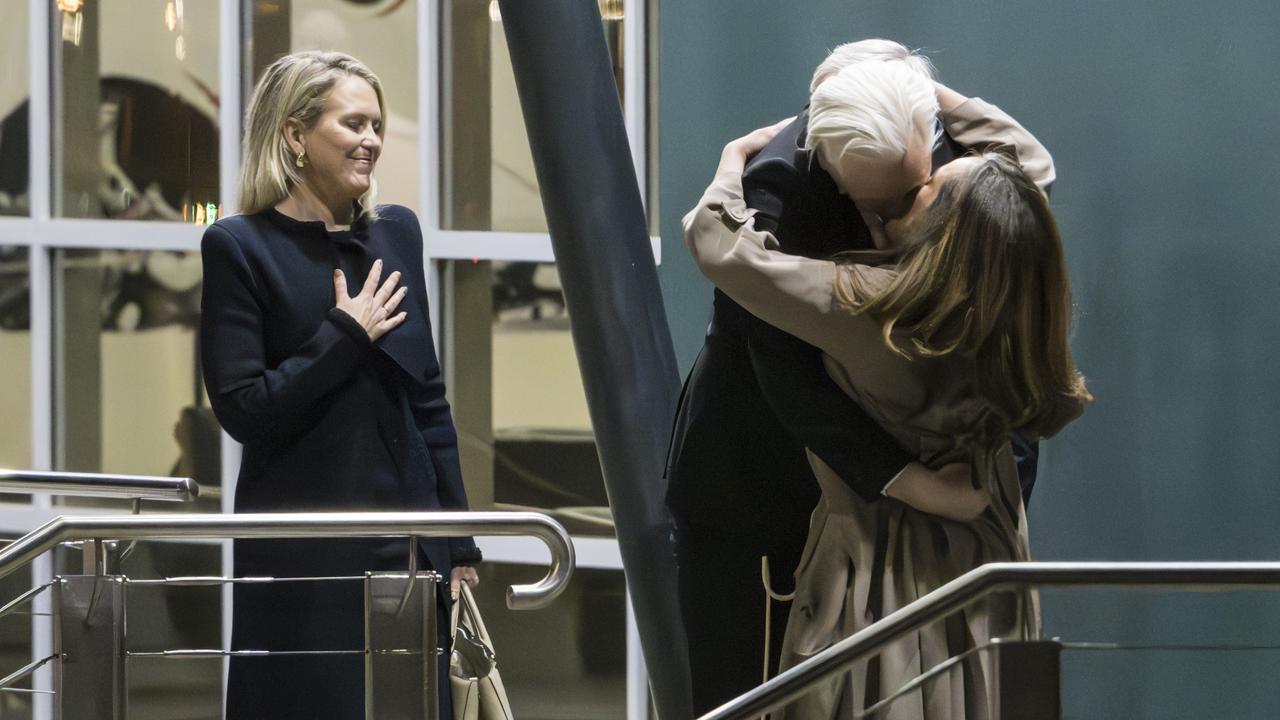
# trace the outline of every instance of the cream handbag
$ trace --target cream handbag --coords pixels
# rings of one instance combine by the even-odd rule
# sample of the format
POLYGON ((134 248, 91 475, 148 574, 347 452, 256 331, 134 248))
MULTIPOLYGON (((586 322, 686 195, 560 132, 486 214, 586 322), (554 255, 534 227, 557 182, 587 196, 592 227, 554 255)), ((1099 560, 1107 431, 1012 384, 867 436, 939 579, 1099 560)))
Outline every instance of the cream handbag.
POLYGON ((509 701, 498 670, 492 642, 479 613, 477 605, 469 587, 463 582, 458 599, 453 605, 451 613, 451 625, 453 641, 449 673, 454 720, 514 720, 509 701))

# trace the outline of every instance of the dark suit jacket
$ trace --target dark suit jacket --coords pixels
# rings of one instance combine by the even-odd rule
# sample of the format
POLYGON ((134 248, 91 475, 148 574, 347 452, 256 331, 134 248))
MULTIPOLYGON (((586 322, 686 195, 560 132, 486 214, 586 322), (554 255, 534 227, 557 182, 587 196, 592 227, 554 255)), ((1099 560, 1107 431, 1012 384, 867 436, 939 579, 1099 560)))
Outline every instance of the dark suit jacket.
MULTIPOLYGON (((819 494, 803 449, 808 446, 861 495, 871 500, 912 458, 828 378, 817 349, 759 320, 717 289, 706 340, 684 387, 677 413, 668 462, 668 504, 680 529, 709 531, 742 539, 744 551, 771 554, 776 558, 796 558, 819 494)), ((757 210, 757 223, 774 231, 784 252, 824 258, 844 250, 870 248, 870 235, 852 203, 836 192, 833 179, 802 150, 808 114, 802 114, 750 162, 743 177, 748 205, 757 210)), ((792 567, 774 567, 774 578, 791 573, 792 567)))
MULTIPOLYGON (((430 331, 420 228, 411 210, 384 205, 377 223, 358 221, 349 233, 328 233, 322 223, 301 223, 272 210, 222 219, 207 230, 202 243, 204 266, 201 348, 205 381, 214 411, 225 430, 245 446, 235 499, 236 512, 343 511, 465 509, 467 505, 458 458, 456 435, 430 331), (342 267, 352 292, 359 289, 374 259, 384 260, 383 279, 398 269, 408 293, 401 305, 408 319, 374 344, 352 317, 334 308, 333 270, 342 267)), ((363 642, 362 598, 358 582, 323 587, 292 582, 275 586, 237 586, 232 645, 248 650, 357 649, 363 642)), ((408 545, 403 539, 236 541, 235 566, 237 576, 340 576, 406 566, 408 545)), ((343 717, 336 708, 352 693, 359 700, 362 674, 334 663, 331 672, 313 667, 271 675, 270 669, 288 666, 277 661, 247 674, 244 663, 233 663, 228 705, 256 717, 300 716, 300 694, 324 716, 343 717), (274 685, 294 688, 297 693, 283 693, 274 685)), ((420 540, 420 551, 431 567, 447 576, 454 563, 477 563, 480 554, 471 538, 420 540)))

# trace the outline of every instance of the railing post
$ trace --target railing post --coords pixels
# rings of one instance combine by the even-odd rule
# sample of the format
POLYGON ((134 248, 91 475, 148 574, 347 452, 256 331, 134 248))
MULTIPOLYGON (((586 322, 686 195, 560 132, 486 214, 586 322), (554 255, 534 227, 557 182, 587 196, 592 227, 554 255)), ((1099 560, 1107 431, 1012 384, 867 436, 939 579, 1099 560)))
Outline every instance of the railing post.
POLYGON ((124 579, 119 576, 85 575, 58 577, 53 586, 53 605, 54 651, 58 659, 53 666, 54 720, 125 720, 127 710, 127 676, 125 660, 125 596, 124 579))
POLYGON ((988 656, 990 670, 988 691, 991 704, 991 720, 1061 720, 1061 698, 1060 694, 1061 672, 1061 643, 1054 641, 999 641, 993 643, 984 651, 988 656))
POLYGON ((440 575, 428 572, 420 572, 411 580, 405 572, 377 573, 366 573, 365 593, 366 651, 365 678, 365 718, 381 720, 439 720, 437 594, 440 575), (406 595, 406 582, 413 582, 412 592, 406 595))
POLYGON ((96 539, 84 541, 81 546, 82 552, 82 575, 100 575, 115 574, 119 569, 113 566, 117 565, 116 542, 96 539))

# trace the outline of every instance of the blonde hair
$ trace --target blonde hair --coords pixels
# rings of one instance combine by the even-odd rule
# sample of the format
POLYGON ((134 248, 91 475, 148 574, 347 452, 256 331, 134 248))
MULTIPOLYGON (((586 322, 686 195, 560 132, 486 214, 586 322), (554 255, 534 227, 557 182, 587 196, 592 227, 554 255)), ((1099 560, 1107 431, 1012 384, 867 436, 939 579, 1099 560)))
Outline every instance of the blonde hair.
POLYGON ((845 43, 836 47, 815 70, 809 90, 812 94, 822 82, 848 65, 871 60, 891 61, 895 60, 903 62, 912 70, 930 80, 934 79, 934 69, 927 57, 895 41, 878 38, 868 38, 860 41, 845 43))
POLYGON ((936 358, 958 353, 975 360, 977 392, 993 406, 1000 430, 1025 429, 1039 436, 1051 435, 1093 401, 1075 364, 1067 341, 1073 301, 1058 228, 1044 196, 1013 159, 997 152, 987 152, 972 171, 944 183, 929 210, 906 230, 909 236, 896 278, 882 291, 863 298, 858 288, 839 283, 836 291, 854 313, 869 313, 882 323, 885 344, 905 357, 936 358), (897 328, 909 337, 906 348, 892 336, 897 328))
MULTIPOLYGON (((240 182, 240 211, 247 214, 261 212, 284 200, 301 181, 292 151, 285 138, 286 121, 291 118, 310 128, 324 111, 328 95, 338 80, 347 76, 358 77, 368 82, 374 90, 384 122, 377 132, 380 137, 385 134, 385 105, 382 87, 379 78, 357 59, 339 52, 305 51, 284 56, 269 66, 255 87, 246 115, 240 182)), ((369 221, 376 220, 376 184, 371 182, 370 188, 358 201, 361 211, 369 221)))
POLYGON ((931 80, 904 60, 876 60, 872 59, 844 66, 822 81, 811 95, 806 145, 809 150, 818 150, 823 159, 838 163, 850 155, 880 165, 902 163, 912 139, 916 137, 926 148, 932 148, 941 135, 936 122, 939 106, 931 80))

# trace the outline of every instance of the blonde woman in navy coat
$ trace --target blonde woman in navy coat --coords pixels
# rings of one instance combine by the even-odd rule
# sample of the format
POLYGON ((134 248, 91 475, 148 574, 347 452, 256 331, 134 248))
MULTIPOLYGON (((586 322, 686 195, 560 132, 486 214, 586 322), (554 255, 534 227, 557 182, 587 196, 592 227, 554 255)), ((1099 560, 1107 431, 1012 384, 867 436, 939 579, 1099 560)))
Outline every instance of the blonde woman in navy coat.
MULTIPOLYGON (((421 230, 412 211, 399 206, 375 206, 372 174, 382 149, 385 111, 380 80, 358 60, 339 53, 305 52, 286 56, 269 67, 256 88, 247 114, 240 215, 222 219, 206 231, 202 245, 204 272, 202 355, 205 380, 218 421, 245 448, 234 503, 236 512, 345 511, 467 509, 454 428, 429 325, 421 230)), ((364 647, 362 587, 358 580, 236 585, 231 643, 236 650, 352 650, 364 647)), ((233 658, 227 700, 227 718, 364 718, 363 658, 357 654, 233 658)), ((236 541, 236 576, 357 576, 368 570, 406 569, 409 545, 402 539, 236 541)), ((470 538, 420 540, 421 563, 449 578, 453 596, 462 581, 474 585, 480 553, 470 538)), ((442 717, 451 717, 446 664, 442 664, 442 717)))

